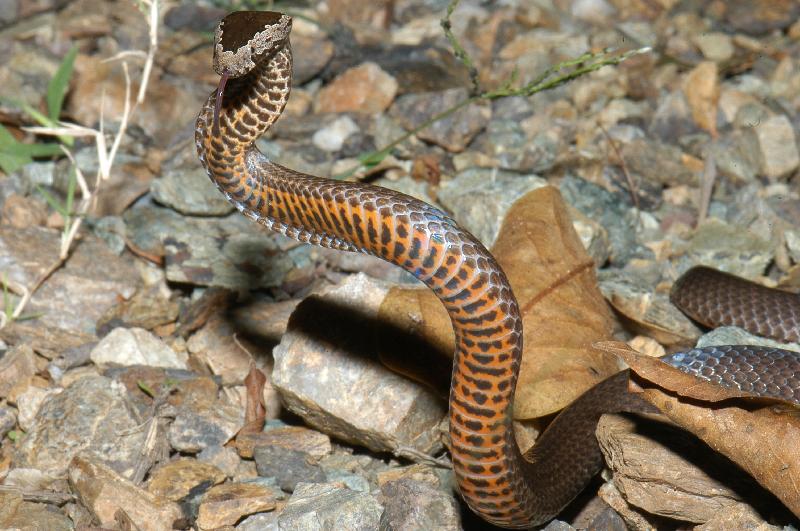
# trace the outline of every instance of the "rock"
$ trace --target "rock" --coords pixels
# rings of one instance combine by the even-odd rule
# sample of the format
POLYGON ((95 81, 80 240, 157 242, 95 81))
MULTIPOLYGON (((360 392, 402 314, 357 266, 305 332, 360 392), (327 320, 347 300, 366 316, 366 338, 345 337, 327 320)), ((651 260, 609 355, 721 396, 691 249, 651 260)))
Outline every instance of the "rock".
POLYGON ((121 327, 151 330, 162 325, 172 323, 178 318, 179 304, 176 297, 168 298, 164 295, 164 285, 156 285, 139 291, 130 299, 123 301, 109 309, 98 321, 96 328, 99 336, 104 336, 116 328, 121 327))
POLYGON ((417 529, 461 530, 460 507, 449 487, 445 489, 441 486, 439 479, 428 467, 414 465, 400 471, 390 471, 379 476, 381 496, 379 500, 384 507, 384 511, 381 517, 381 529, 388 530, 417 529))
POLYGON ((731 326, 724 326, 715 329, 703 335, 697 340, 696 347, 701 348, 708 346, 735 345, 755 345, 778 348, 787 350, 800 351, 800 345, 796 343, 782 343, 771 339, 758 336, 750 333, 740 328, 731 326))
POLYGON ((762 274, 773 257, 772 244, 748 231, 715 218, 710 218, 697 228, 677 266, 678 274, 681 274, 693 266, 706 264, 725 271, 747 278, 756 278, 762 274))
POLYGON ((52 505, 43 503, 36 503, 24 501, 21 492, 9 491, 0 493, 0 529, 8 530, 55 531, 72 531, 74 527, 72 520, 52 505))
POLYGON ((279 531, 279 526, 278 522, 279 514, 275 512, 271 512, 267 513, 259 513, 247 517, 236 526, 236 531, 279 531))
POLYGON ((371 531, 378 529, 383 508, 372 496, 328 483, 306 484, 300 483, 278 517, 279 529, 345 529, 355 531, 371 531))
POLYGON ((797 141, 794 131, 794 127, 787 117, 783 115, 776 115, 770 117, 754 126, 751 130, 757 139, 761 164, 761 173, 773 181, 780 179, 789 175, 800 166, 800 154, 798 154, 797 141))
POLYGON ((243 412, 240 406, 228 403, 223 396, 217 399, 218 391, 217 384, 209 378, 198 378, 183 385, 180 390, 180 400, 174 421, 170 426, 168 434, 170 445, 177 451, 194 454, 208 447, 225 445, 243 425, 243 412))
POLYGON ((104 463, 123 474, 131 473, 143 447, 146 431, 140 429, 141 419, 130 411, 124 387, 107 378, 100 376, 88 376, 74 382, 58 394, 48 396, 41 406, 35 422, 20 445, 15 462, 16 466, 27 466, 37 468, 52 476, 60 477, 65 474, 71 459, 79 453, 83 452, 104 463))
POLYGON ((186 215, 219 216, 231 213, 235 208, 219 191, 211 181, 203 168, 196 164, 188 168, 182 167, 174 168, 165 172, 161 178, 152 180, 150 189, 154 199, 160 203, 186 215))
POLYGON ((359 273, 319 295, 307 298, 298 306, 291 318, 289 327, 280 344, 274 349, 275 365, 272 380, 287 407, 319 430, 349 442, 362 445, 375 451, 397 451, 406 445, 427 453, 439 447, 437 426, 445 412, 443 405, 433 393, 391 372, 375 359, 377 348, 372 334, 363 335, 364 326, 372 328, 387 287, 359 273))
POLYGON ((296 27, 292 34, 291 41, 294 59, 293 68, 293 85, 302 85, 311 80, 325 67, 333 56, 335 49, 334 43, 322 32, 307 33, 296 31, 301 28, 296 27))
POLYGON ((215 529, 228 525, 233 525, 245 516, 255 513, 274 509, 278 498, 282 496, 280 492, 257 484, 229 483, 214 487, 204 494, 201 500, 196 524, 201 529, 215 529))
POLYGON ((330 438, 326 435, 315 430, 297 426, 282 426, 272 427, 269 422, 262 433, 244 433, 237 436, 236 445, 240 456, 244 458, 252 458, 255 449, 261 446, 276 446, 306 454, 309 460, 315 462, 330 454, 332 450, 330 438))
POLYGON ((116 364, 126 366, 138 365, 182 369, 186 369, 186 356, 177 353, 154 335, 146 330, 139 328, 116 328, 101 340, 91 351, 91 360, 97 364, 116 364))
POLYGON ((18 417, 17 421, 22 429, 27 432, 33 429, 36 422, 36 417, 42 405, 47 398, 53 395, 57 395, 61 389, 47 389, 34 385, 29 385, 24 391, 14 398, 18 409, 18 417))
POLYGON ((800 6, 792 0, 734 0, 726 3, 726 20, 736 30, 753 35, 762 35, 774 30, 779 30, 789 27, 800 15, 800 6))
POLYGON ((189 495, 191 491, 201 485, 213 486, 222 483, 226 478, 225 474, 214 466, 191 458, 180 458, 169 462, 151 471, 146 490, 158 498, 177 502, 189 495))
POLYGON ((315 132, 312 138, 312 142, 319 148, 326 151, 335 152, 341 150, 345 142, 350 136, 359 131, 359 127, 352 119, 347 116, 342 116, 327 126, 315 132))
POLYGON ((36 361, 36 356, 31 347, 25 344, 21 344, 8 350, 0 359, 0 398, 4 398, 8 397, 14 387, 20 384, 27 385, 28 380, 37 372, 36 361))
POLYGON ((625 161, 629 171, 633 174, 640 175, 643 179, 664 185, 676 185, 683 184, 696 185, 698 179, 694 172, 683 163, 684 155, 679 148, 672 145, 645 139, 631 141, 621 147, 622 157, 625 161))
POLYGON ((614 473, 614 483, 629 503, 650 513, 680 520, 702 523, 711 519, 722 509, 740 503, 746 489, 760 490, 744 472, 731 468, 729 461, 710 450, 701 442, 678 429, 659 423, 643 425, 619 415, 604 415, 598 424, 596 435, 607 462, 614 473), (669 441, 668 445, 657 441, 669 441))
POLYGON ((14 410, 7 406, 0 406, 0 439, 5 439, 6 435, 17 425, 17 416, 14 410))
MULTIPOLYGON (((26 309, 27 314, 42 313, 35 323, 38 328, 57 328, 67 330, 72 334, 78 333, 93 334, 96 322, 110 306, 116 303, 119 297, 126 299, 133 295, 140 282, 138 274, 129 260, 124 260, 117 256, 99 239, 86 234, 75 248, 66 264, 51 276, 34 295, 26 309)), ((57 260, 60 235, 58 231, 36 227, 22 229, 0 226, 0 269, 12 280, 22 285, 29 286, 57 260)))
POLYGON ((717 64, 711 61, 706 61, 699 64, 688 73, 684 79, 683 90, 692 113, 693 118, 698 127, 713 134, 716 132, 717 108, 720 93, 717 64))
POLYGON ((290 492, 294 491, 298 483, 321 483, 325 481, 326 477, 324 472, 316 463, 319 459, 311 459, 308 453, 294 450, 275 445, 262 445, 255 447, 253 454, 259 476, 275 478, 281 489, 290 492))
POLYGON ((751 506, 743 504, 736 504, 729 507, 724 508, 717 513, 709 520, 703 524, 695 527, 693 531, 725 531, 731 529, 745 529, 757 531, 780 531, 785 529, 790 526, 769 525, 751 506))
POLYGON ((501 170, 481 168, 471 168, 461 172, 451 180, 442 183, 438 196, 439 201, 451 212, 460 225, 477 237, 487 248, 493 245, 508 210, 515 201, 530 191, 544 186, 547 182, 535 174, 522 174, 501 170))
POLYGON ((115 528, 115 513, 121 509, 140 531, 169 531, 182 515, 180 508, 177 504, 160 499, 146 491, 137 487, 108 467, 92 459, 79 456, 73 459, 69 467, 69 484, 83 505, 87 507, 101 526, 115 528))
MULTIPOLYGON (((472 103, 460 109, 449 116, 438 121, 417 133, 418 138, 434 143, 452 152, 461 152, 486 125, 491 115, 490 107, 476 103, 472 103)), ((420 126, 437 114, 462 102, 468 98, 467 89, 456 88, 437 92, 404 95, 397 99, 389 113, 407 130, 412 130, 420 126)))
POLYGON ((735 50, 732 38, 728 35, 724 33, 714 32, 707 32, 694 36, 694 42, 698 47, 705 58, 709 60, 718 63, 724 62, 730 60, 733 56, 735 50))
POLYGON ((36 226, 41 226, 45 225, 46 219, 45 212, 48 210, 43 202, 34 197, 25 197, 16 193, 12 193, 2 204, 2 212, 0 212, 0 222, 5 225, 20 229, 36 226))
POLYGON ((315 107, 315 112, 351 112, 378 113, 386 110, 394 99, 398 88, 397 81, 373 62, 367 62, 343 72, 320 90, 315 107))

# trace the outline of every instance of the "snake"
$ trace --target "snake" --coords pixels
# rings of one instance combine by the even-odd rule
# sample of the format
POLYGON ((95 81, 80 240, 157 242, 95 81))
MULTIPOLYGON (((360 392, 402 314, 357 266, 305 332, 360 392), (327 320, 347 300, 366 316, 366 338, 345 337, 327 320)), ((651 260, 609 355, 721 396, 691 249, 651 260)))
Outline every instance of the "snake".
MULTIPOLYGON (((289 98, 292 76, 291 17, 275 12, 236 12, 224 17, 215 30, 213 68, 222 77, 218 88, 209 95, 196 120, 195 141, 199 159, 215 186, 242 214, 272 230, 299 241, 329 248, 373 255, 405 269, 434 292, 449 314, 456 340, 449 396, 449 446, 459 494, 470 509, 492 524, 507 528, 528 528, 551 520, 578 494, 603 465, 594 434, 594 426, 603 412, 647 409, 642 400, 626 392, 628 375, 622 371, 594 386, 561 413, 531 449, 523 454, 515 439, 512 423, 512 407, 522 356, 522 320, 516 298, 501 267, 485 246, 441 209, 405 194, 369 184, 323 178, 295 171, 275 163, 257 149, 255 143, 280 116, 289 98)), ((686 371, 725 385, 753 386, 753 371, 773 376, 800 368, 799 355, 778 349, 735 347, 695 349, 665 360, 686 371)), ((764 385, 767 396, 775 387, 770 380, 764 385)), ((797 333, 797 299, 792 329, 797 333)), ((786 395, 782 387, 776 395, 786 395)))

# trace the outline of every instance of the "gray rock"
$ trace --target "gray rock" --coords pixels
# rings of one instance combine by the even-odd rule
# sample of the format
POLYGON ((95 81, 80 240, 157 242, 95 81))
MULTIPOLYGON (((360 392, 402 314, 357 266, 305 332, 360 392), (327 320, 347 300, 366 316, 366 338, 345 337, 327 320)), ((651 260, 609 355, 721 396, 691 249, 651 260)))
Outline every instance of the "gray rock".
POLYGON ((757 345, 767 347, 785 349, 800 352, 800 344, 794 343, 782 343, 771 339, 758 336, 750 333, 740 328, 731 326, 724 326, 713 330, 700 337, 697 342, 696 347, 701 348, 708 346, 735 345, 757 345))
POLYGON ((10 406, 0 406, 0 440, 4 439, 7 434, 16 426, 17 420, 16 412, 10 406))
POLYGON ((231 213, 235 207, 227 201, 208 177, 204 169, 198 165, 187 167, 176 168, 166 171, 160 179, 154 179, 151 184, 151 193, 156 201, 181 213, 189 215, 220 216, 231 213))
POLYGON ((385 508, 380 520, 380 530, 385 531, 397 531, 409 529, 424 529, 449 530, 456 531, 461 529, 459 504, 451 493, 447 493, 433 485, 423 481, 417 481, 412 478, 402 478, 397 480, 385 483, 381 488, 381 500, 385 508))
POLYGON ((274 350, 275 364, 272 381, 287 407, 319 430, 349 442, 365 446, 375 451, 397 451, 409 446, 426 453, 440 448, 437 426, 445 412, 443 404, 432 392, 389 371, 376 358, 376 347, 372 334, 362 334, 366 327, 375 327, 376 314, 388 288, 359 273, 320 295, 307 298, 298 306, 280 343, 274 350))
POLYGON ((74 527, 73 522, 60 510, 51 504, 29 502, 25 501, 21 492, 10 491, 8 492, 0 492, 0 529, 8 530, 43 531, 72 531, 74 527))
POLYGON ((359 131, 359 127, 354 120, 345 114, 328 125, 316 131, 312 137, 312 142, 319 148, 325 151, 334 152, 341 150, 345 142, 350 136, 359 131))
POLYGON ((683 254, 677 263, 677 270, 680 275, 694 265, 707 265, 747 278, 754 278, 762 274, 773 258, 774 253, 772 243, 757 236, 739 226, 735 226, 715 218, 710 218, 698 227, 683 254))
POLYGON ((289 492, 294 491, 298 483, 320 483, 325 481, 325 474, 312 457, 307 453, 273 445, 256 446, 253 456, 256 463, 256 468, 260 476, 275 478, 278 485, 281 489, 289 492))
POLYGON ((58 394, 50 396, 42 404, 33 427, 27 434, 19 448, 15 462, 16 466, 27 466, 39 469, 54 476, 63 476, 72 458, 82 452, 92 455, 121 474, 131 474, 144 444, 146 430, 141 430, 141 419, 134 415, 128 406, 129 400, 126 389, 122 385, 102 376, 87 376, 74 382, 58 394))
MULTIPOLYGON (((36 322, 38 328, 58 328, 74 333, 94 334, 95 324, 102 314, 120 298, 126 299, 131 297, 141 281, 132 261, 123 259, 115 255, 103 242, 93 235, 86 235, 75 248, 66 264, 51 276, 34 295, 26 309, 27 314, 42 313, 36 322)), ((60 244, 60 231, 34 227, 23 229, 0 227, 0 269, 12 280, 22 285, 31 286, 38 277, 56 261, 60 244)))
POLYGON ((373 531, 378 528, 383 508, 371 495, 326 483, 309 484, 300 483, 278 517, 279 529, 290 529, 294 531, 319 531, 328 530, 373 531))
POLYGON ((758 145, 761 164, 761 174, 772 180, 777 180, 789 175, 800 166, 800 155, 798 151, 796 138, 793 125, 785 115, 775 115, 762 121, 752 128, 752 133, 756 136, 758 145))
POLYGON ((149 331, 139 328, 116 328, 102 339, 92 350, 90 356, 92 361, 97 364, 107 364, 111 363, 125 366, 140 365, 155 367, 186 369, 187 358, 185 353, 177 353, 149 331))
POLYGON ((279 514, 275 512, 268 512, 264 513, 260 513, 249 516, 242 520, 235 528, 238 531, 280 531, 279 524, 279 514))
POLYGON ((15 385, 19 384, 32 376, 37 372, 36 361, 36 356, 31 347, 25 343, 12 348, 0 357, 0 399, 7 397, 15 385))
POLYGON ((546 181, 537 175, 523 174, 502 170, 483 168, 470 168, 461 172, 453 179, 442 183, 438 196, 440 202, 451 212, 460 225, 472 233, 489 249, 494 243, 506 214, 515 201, 530 191, 546 185, 546 181))
POLYGON ((622 265, 628 262, 632 257, 640 257, 652 259, 653 252, 637 243, 635 228, 637 223, 637 214, 615 195, 597 185, 569 175, 563 179, 559 188, 565 201, 577 210, 602 226, 608 233, 610 249, 609 259, 612 264, 622 265))
POLYGON ((241 408, 220 401, 204 402, 190 400, 185 402, 179 407, 174 421, 170 426, 168 434, 170 445, 177 451, 189 453, 198 453, 206 448, 224 445, 234 436, 241 427, 243 423, 241 408))
MULTIPOLYGON (((417 133, 419 138, 436 144, 452 152, 462 152, 477 134, 485 127, 491 115, 490 107, 476 103, 472 103, 417 133)), ((436 92, 403 95, 396 100, 390 111, 392 116, 407 130, 411 130, 419 126, 437 114, 452 107, 468 98, 468 92, 463 87, 436 92)))

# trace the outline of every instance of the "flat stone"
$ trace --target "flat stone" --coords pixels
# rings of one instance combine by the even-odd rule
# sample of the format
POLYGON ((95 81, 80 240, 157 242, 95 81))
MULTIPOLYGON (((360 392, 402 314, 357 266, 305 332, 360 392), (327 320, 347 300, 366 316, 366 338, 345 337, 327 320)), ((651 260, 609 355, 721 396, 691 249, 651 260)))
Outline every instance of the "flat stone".
POLYGON ((260 513, 249 516, 242 520, 236 527, 236 531, 280 531, 278 521, 279 516, 277 512, 270 512, 266 513, 260 513))
POLYGON ((319 148, 325 151, 334 152, 341 150, 346 140, 352 135, 360 130, 357 124, 349 116, 341 116, 330 124, 315 132, 312 137, 312 142, 319 148))
POLYGON ((699 226, 692 237, 687 248, 678 263, 678 273, 682 273, 694 265, 701 265, 705 264, 747 278, 755 278, 761 275, 773 258, 774 251, 770 242, 740 227, 725 222, 715 218, 710 218, 699 226))
POLYGON ((800 155, 798 151, 793 125, 785 115, 776 115, 770 117, 754 126, 752 129, 757 138, 761 163, 761 173, 772 180, 777 180, 789 175, 800 166, 800 155))
POLYGON ((367 62, 343 72, 320 90, 315 107, 316 112, 351 112, 378 113, 386 110, 394 99, 398 89, 398 83, 392 76, 381 69, 376 63, 367 62))
POLYGON ((317 459, 311 459, 309 453, 294 450, 275 445, 259 445, 254 450, 253 455, 259 476, 275 478, 279 487, 283 490, 290 492, 294 491, 298 483, 323 483, 327 477, 324 472, 316 463, 317 459))
POLYGON ((199 378, 182 386, 174 422, 170 425, 168 436, 170 444, 176 451, 195 454, 208 447, 225 445, 243 425, 243 412, 241 407, 227 402, 223 396, 217 397, 219 391, 216 383, 209 378, 199 378))
POLYGON ((226 478, 225 474, 213 465, 189 458, 179 458, 163 465, 150 472, 150 476, 147 485, 147 491, 159 498, 177 502, 189 495, 192 490, 202 484, 209 485, 216 485, 222 483, 226 478))
POLYGON ((72 520, 57 508, 50 504, 29 502, 24 501, 21 492, 0 492, 0 529, 8 530, 55 531, 72 531, 74 527, 72 520))
POLYGON ((471 168, 461 172, 451 180, 443 182, 439 190, 438 199, 453 215, 460 225, 472 233, 488 248, 492 246, 508 211, 514 202, 528 192, 546 185, 546 180, 536 175, 484 168, 471 168))
POLYGON ((42 405, 47 398, 60 392, 60 389, 56 388, 46 389, 37 385, 30 385, 12 399, 16 402, 18 410, 18 416, 17 421, 22 429, 27 432, 33 428, 37 420, 37 416, 42 405))
POLYGON ((461 530, 460 506, 449 488, 442 488, 437 476, 431 472, 426 475, 422 466, 413 466, 400 473, 398 477, 382 482, 380 487, 381 495, 379 500, 384 506, 384 511, 381 517, 381 529, 418 529, 461 530))
POLYGON ((131 473, 143 446, 147 431, 141 429, 141 419, 132 415, 128 407, 129 400, 124 387, 107 378, 100 376, 88 376, 74 382, 58 394, 47 397, 39 410, 35 423, 20 445, 15 462, 19 466, 27 466, 37 468, 53 476, 60 477, 65 474, 70 461, 78 453, 85 452, 123 474, 131 473))
POLYGON ((102 317, 97 321, 97 335, 104 336, 116 327, 139 328, 151 330, 159 326, 174 322, 178 318, 179 304, 176 297, 169 298, 165 297, 162 286, 156 285, 138 291, 133 297, 114 306, 102 317))
POLYGON ((717 32, 706 32, 695 36, 693 40, 698 47, 705 58, 711 61, 719 62, 723 62, 731 59, 735 51, 735 49, 732 38, 728 34, 717 32))
POLYGON ((200 504, 196 523, 200 529, 214 529, 228 525, 233 525, 244 517, 251 514, 275 509, 280 492, 257 484, 249 483, 229 483, 211 488, 203 497, 200 504))
POLYGON ((14 410, 7 406, 0 406, 0 439, 4 439, 9 432, 17 425, 17 416, 14 410))
POLYGON ((140 531, 170 531, 177 520, 183 516, 178 504, 158 498, 152 494, 136 486, 110 468, 90 458, 78 456, 74 458, 70 464, 68 473, 70 486, 79 498, 82 504, 88 508, 96 520, 104 527, 116 528, 115 512, 123 510, 140 531))
POLYGON ((301 452, 306 453, 311 460, 318 461, 332 452, 331 439, 326 435, 317 431, 298 426, 267 427, 263 432, 255 433, 244 433, 237 436, 236 445, 240 456, 244 458, 252 458, 254 450, 260 446, 276 446, 301 452))
POLYGON ((101 340, 92 350, 90 355, 93 362, 97 364, 114 364, 126 366, 141 365, 155 367, 186 369, 186 354, 177 353, 149 331, 139 328, 116 328, 101 340))
POLYGON ((299 484, 278 518, 279 529, 345 529, 355 531, 371 531, 378 529, 383 508, 371 495, 354 491, 328 483, 318 483, 314 484, 299 484))
MULTIPOLYGON (((74 333, 94 334, 96 321, 120 298, 127 299, 133 295, 140 283, 139 275, 130 260, 124 260, 117 256, 97 237, 88 234, 77 244, 67 263, 52 275, 34 295, 26 309, 26 314, 43 313, 34 323, 39 327, 64 329, 74 333)), ((48 268, 56 262, 61 232, 37 227, 21 229, 0 226, 0 268, 11 280, 28 287, 48 268)))
MULTIPOLYGON (((418 138, 434 143, 452 152, 461 152, 486 125, 491 117, 491 107, 477 103, 473 103, 438 121, 416 134, 418 138)), ((406 130, 414 129, 444 110, 454 106, 468 98, 468 92, 463 87, 436 92, 404 95, 397 99, 390 112, 393 118, 399 122, 406 130)))
POLYGON ((274 350, 275 364, 272 380, 287 407, 319 430, 349 442, 362 445, 375 451, 395 451, 404 446, 409 446, 428 453, 440 447, 437 426, 446 411, 442 403, 432 392, 391 372, 380 364, 376 358, 377 349, 372 336, 360 333, 370 320, 374 320, 387 290, 386 286, 359 273, 320 295, 307 298, 295 310, 288 329, 281 342, 274 350))
POLYGON ((23 344, 10 349, 0 358, 0 398, 6 398, 15 386, 26 381, 37 372, 36 361, 36 357, 31 347, 27 345, 23 344))
POLYGON ((235 208, 219 191, 211 181, 203 168, 198 164, 189 168, 179 167, 166 171, 161 178, 152 180, 150 189, 154 199, 160 203, 186 215, 220 216, 231 213, 235 208))

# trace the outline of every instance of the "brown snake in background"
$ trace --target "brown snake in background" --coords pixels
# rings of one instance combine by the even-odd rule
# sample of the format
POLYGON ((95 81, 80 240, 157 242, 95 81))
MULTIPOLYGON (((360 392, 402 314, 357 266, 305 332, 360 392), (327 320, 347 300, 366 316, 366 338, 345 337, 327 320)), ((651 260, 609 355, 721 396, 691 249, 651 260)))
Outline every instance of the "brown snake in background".
MULTIPOLYGON (((200 160, 216 186, 244 215, 284 235, 321 246, 374 255, 406 269, 436 293, 451 317, 456 342, 449 405, 452 462, 461 495, 471 509, 493 524, 511 528, 527 528, 550 520, 582 490, 603 463, 594 436, 595 423, 603 412, 649 409, 640 399, 626 392, 628 372, 616 374, 591 389, 560 414, 524 458, 515 442, 512 426, 512 403, 522 355, 522 323, 515 297, 500 266, 484 246, 441 210, 409 196, 367 184, 331 180, 300 173, 271 162, 255 146, 255 142, 281 114, 289 96, 293 61, 289 41, 291 18, 271 12, 238 12, 225 17, 216 30, 214 70, 223 77, 219 89, 210 95, 196 122, 196 144, 200 160)), ((800 386, 786 385, 788 375, 800 374, 798 354, 775 349, 733 346, 704 348, 665 357, 665 361, 695 375, 763 394, 800 401, 800 386)), ((790 318, 768 330, 791 332, 777 339, 798 339, 800 304, 796 296, 784 295, 790 318)), ((768 309, 755 320, 785 319, 784 315, 768 309)), ((729 314, 731 324, 736 324, 734 307, 729 314)), ((709 299, 701 292, 690 297, 709 299)))

